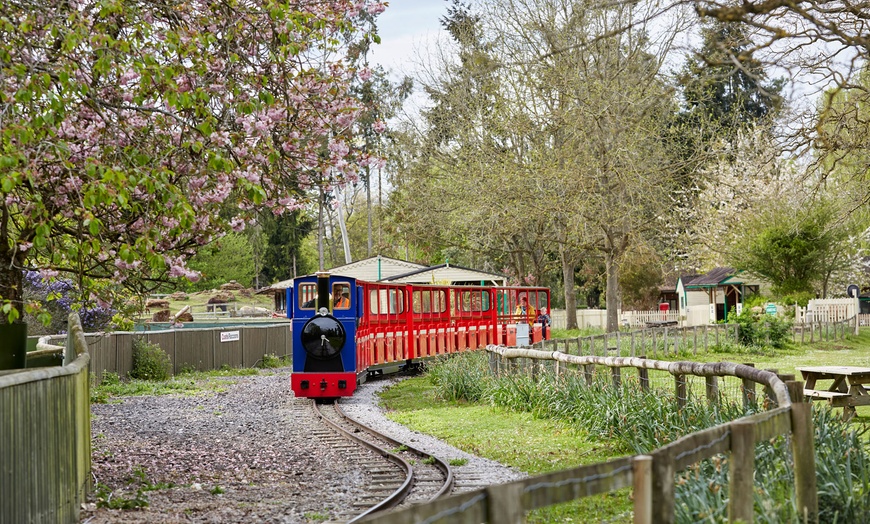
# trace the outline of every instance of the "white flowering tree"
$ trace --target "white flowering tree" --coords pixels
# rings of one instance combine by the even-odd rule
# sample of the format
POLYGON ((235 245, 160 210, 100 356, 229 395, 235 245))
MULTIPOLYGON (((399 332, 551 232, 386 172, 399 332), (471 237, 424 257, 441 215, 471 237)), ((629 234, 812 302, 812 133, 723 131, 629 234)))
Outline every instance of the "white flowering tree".
POLYGON ((39 305, 22 302, 22 271, 37 267, 46 276, 61 274, 75 278, 86 293, 99 278, 144 291, 171 278, 197 278, 184 262, 198 248, 232 229, 238 230, 265 208, 277 215, 303 207, 311 196, 358 179, 358 171, 373 160, 366 150, 354 146, 354 126, 361 108, 348 89, 358 71, 352 57, 357 46, 378 40, 373 23, 386 4, 371 0, 241 0, 228 2, 165 0, 8 0, 0 6, 0 240, 0 323, 17 321, 24 310, 38 313, 39 305))

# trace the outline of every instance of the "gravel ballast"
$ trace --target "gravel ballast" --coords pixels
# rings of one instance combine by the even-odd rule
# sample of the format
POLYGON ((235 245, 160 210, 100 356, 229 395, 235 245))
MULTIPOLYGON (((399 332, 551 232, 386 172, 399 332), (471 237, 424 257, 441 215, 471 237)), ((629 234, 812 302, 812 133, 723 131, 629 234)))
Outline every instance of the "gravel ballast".
MULTIPOLYGON (((367 482, 360 470, 311 433, 323 424, 312 415, 308 400, 295 398, 289 387, 289 369, 283 368, 252 375, 209 380, 227 380, 225 392, 188 395, 125 397, 120 403, 92 405, 93 474, 98 489, 82 512, 82 523, 231 523, 242 522, 289 523, 323 522, 362 494, 367 482), (138 499, 148 500, 147 507, 126 510, 97 507, 95 496, 120 504, 138 499)), ((476 479, 476 483, 494 484, 520 478, 523 474, 494 462, 470 455, 429 436, 418 433, 385 418, 374 394, 389 381, 363 385, 352 398, 342 403, 347 414, 396 439, 443 458, 466 458, 468 462, 455 470, 461 490, 463 474, 476 479)))

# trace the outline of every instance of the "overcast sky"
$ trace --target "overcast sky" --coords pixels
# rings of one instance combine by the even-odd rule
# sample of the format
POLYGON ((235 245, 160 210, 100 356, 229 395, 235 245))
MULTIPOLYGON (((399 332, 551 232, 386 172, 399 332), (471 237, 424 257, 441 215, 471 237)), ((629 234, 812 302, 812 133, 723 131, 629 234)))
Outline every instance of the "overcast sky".
POLYGON ((403 72, 409 73, 413 66, 412 62, 416 49, 425 49, 426 45, 435 40, 441 29, 439 19, 445 15, 449 4, 444 0, 390 0, 387 9, 377 18, 378 30, 382 40, 380 45, 374 46, 372 57, 374 62, 381 65, 399 78, 403 72))

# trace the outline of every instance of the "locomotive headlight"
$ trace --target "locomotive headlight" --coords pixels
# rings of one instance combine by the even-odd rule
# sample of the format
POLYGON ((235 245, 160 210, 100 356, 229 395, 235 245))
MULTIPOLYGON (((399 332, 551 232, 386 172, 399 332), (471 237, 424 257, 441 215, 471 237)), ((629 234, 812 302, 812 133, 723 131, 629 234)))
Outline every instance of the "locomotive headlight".
POLYGON ((346 342, 346 332, 340 322, 334 316, 326 315, 311 318, 302 329, 300 339, 307 354, 314 359, 327 360, 334 358, 340 353, 346 342))

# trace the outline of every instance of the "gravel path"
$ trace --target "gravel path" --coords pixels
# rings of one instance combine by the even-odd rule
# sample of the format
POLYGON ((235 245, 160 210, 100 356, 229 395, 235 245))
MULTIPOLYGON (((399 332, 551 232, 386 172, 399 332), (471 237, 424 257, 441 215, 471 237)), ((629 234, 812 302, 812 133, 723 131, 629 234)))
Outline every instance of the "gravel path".
MULTIPOLYGON (((149 502, 146 507, 129 510, 97 508, 94 497, 82 511, 82 522, 91 524, 116 523, 235 523, 239 522, 292 523, 322 522, 361 493, 366 483, 365 476, 310 432, 321 423, 312 416, 307 400, 295 399, 289 388, 289 369, 283 368, 253 376, 229 377, 225 392, 189 396, 129 397, 117 404, 96 404, 92 406, 93 472, 98 485, 97 494, 107 500, 109 491, 115 503, 136 501, 138 491, 149 502)), ((491 484, 519 478, 521 474, 494 462, 480 459, 387 420, 376 406, 373 392, 389 383, 382 381, 364 386, 344 407, 350 416, 378 426, 385 433, 445 458, 469 458, 469 462, 456 470, 459 478, 464 472, 491 484)))

